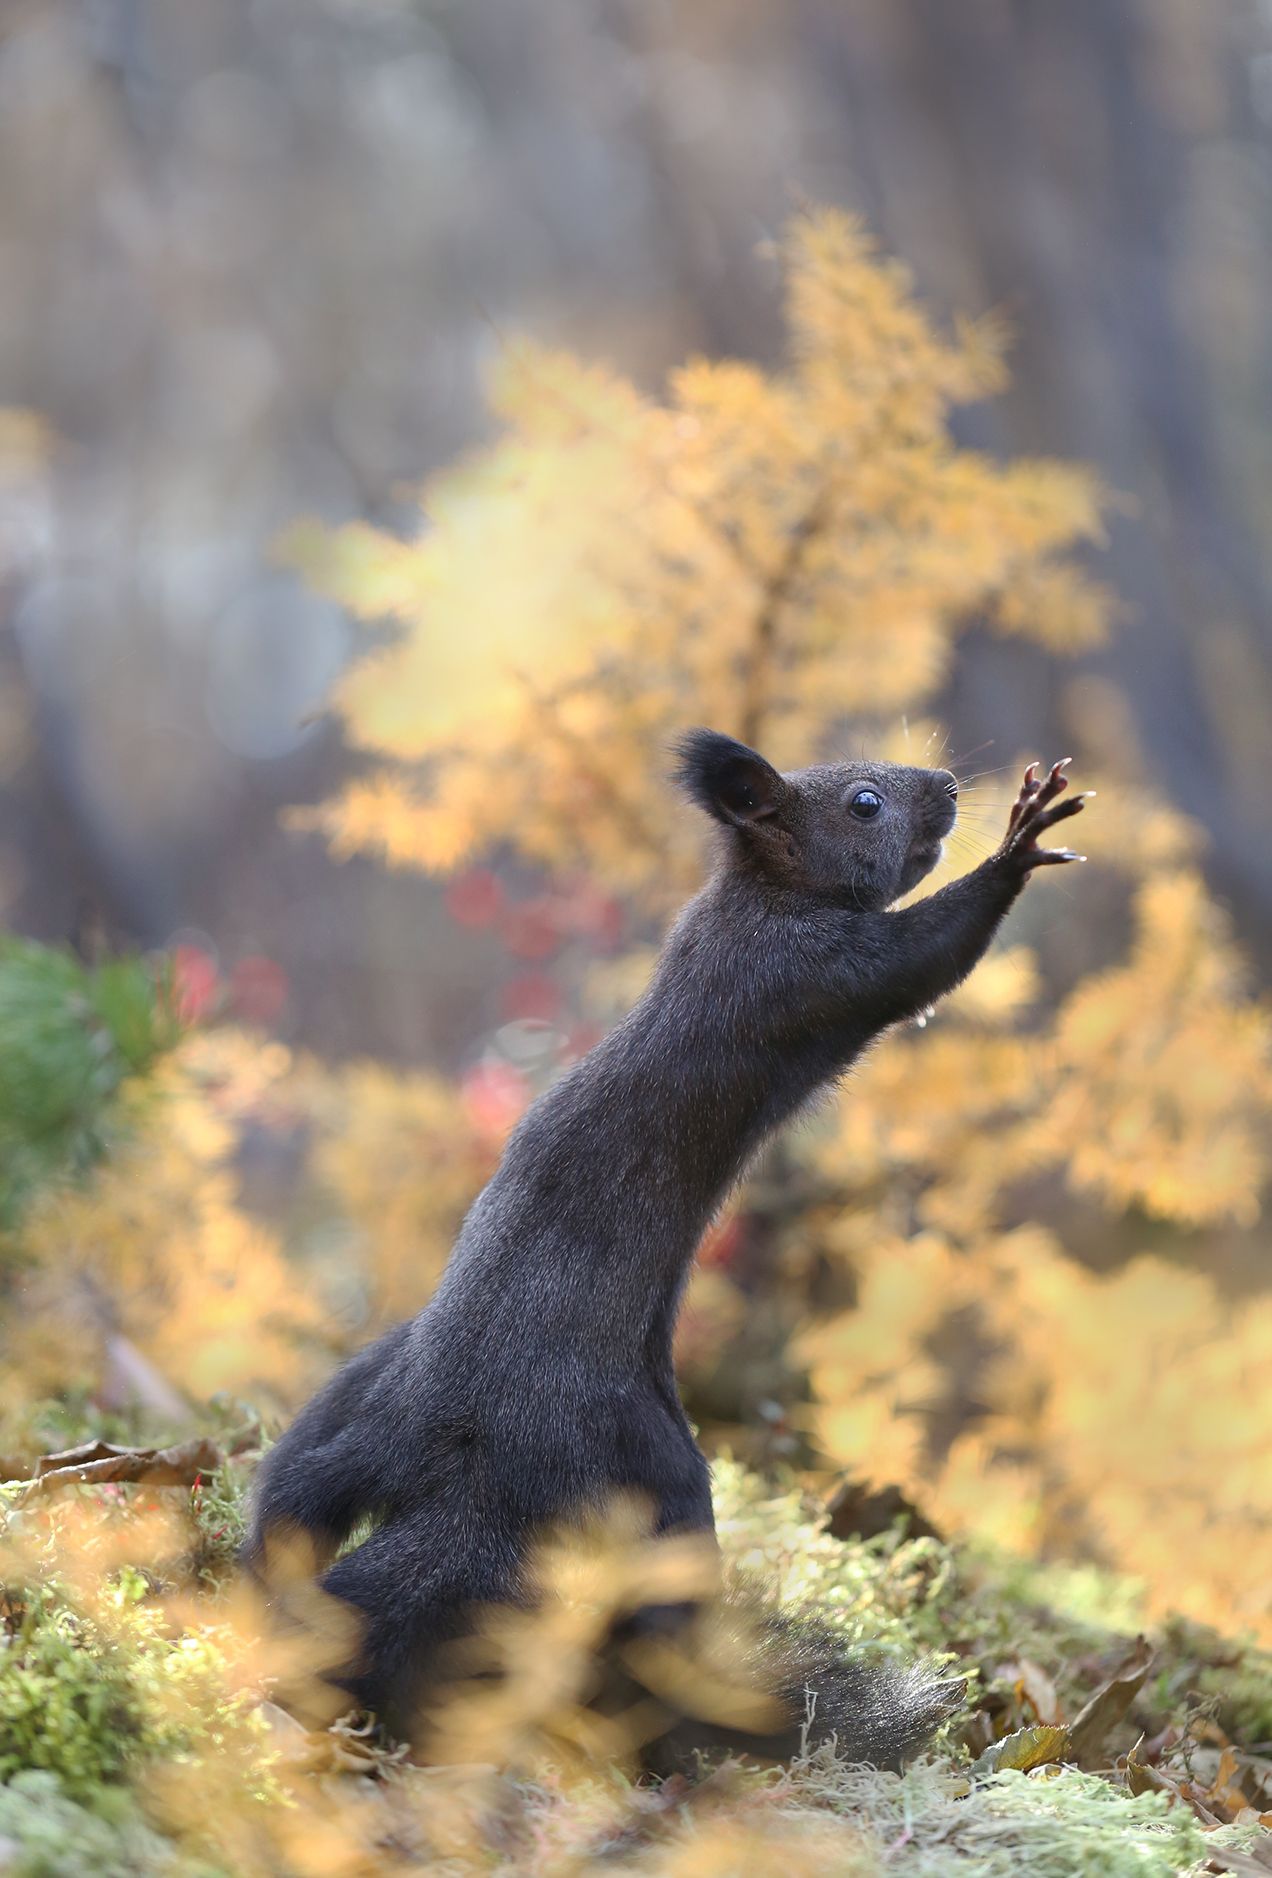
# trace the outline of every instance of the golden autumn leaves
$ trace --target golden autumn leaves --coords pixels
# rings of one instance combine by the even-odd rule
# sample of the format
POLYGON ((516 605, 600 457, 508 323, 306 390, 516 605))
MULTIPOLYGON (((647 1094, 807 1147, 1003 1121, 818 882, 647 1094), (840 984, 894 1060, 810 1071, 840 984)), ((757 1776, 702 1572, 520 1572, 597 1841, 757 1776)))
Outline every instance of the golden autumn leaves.
POLYGON ((339 682, 331 701, 351 742, 380 765, 312 817, 342 853, 365 847, 395 864, 448 867, 488 843, 510 841, 546 865, 593 867, 638 893, 675 896, 693 876, 690 844, 647 799, 663 745, 688 721, 720 721, 785 765, 806 759, 819 729, 845 716, 889 719, 921 705, 946 674, 958 631, 972 612, 1067 651, 1100 639, 1107 597, 1061 554, 1101 533, 1099 493, 1086 473, 1054 463, 999 464, 950 442, 948 412, 1002 383, 999 337, 990 324, 942 337, 913 300, 903 268, 880 261, 853 222, 831 211, 797 220, 785 246, 790 357, 775 373, 734 361, 693 360, 672 375, 661 403, 607 372, 521 344, 504 353, 491 398, 503 434, 488 451, 424 489, 419 537, 407 543, 358 523, 331 535, 305 525, 285 547, 314 585, 390 633, 339 682), (507 764, 534 816, 522 816, 488 781, 507 764))
MULTIPOLYGON (((624 898, 638 924, 665 914, 697 877, 697 833, 659 791, 664 744, 686 722, 715 722, 794 764, 833 744, 846 721, 896 755, 898 715, 920 715, 948 670, 969 618, 1066 655, 1100 642, 1114 617, 1110 597, 1067 553, 1101 537, 1101 494, 1083 471, 1051 462, 996 463, 951 441, 949 412, 1002 386, 1002 336, 991 322, 940 334, 913 297, 909 276, 836 212, 797 219, 783 248, 789 355, 778 369, 699 358, 673 373, 660 400, 597 368, 521 345, 505 353, 492 398, 502 434, 489 450, 423 492, 421 535, 406 543, 362 527, 296 539, 291 550, 316 584, 391 634, 352 669, 331 700, 350 741, 376 760, 367 777, 309 817, 342 853, 366 847, 395 864, 442 868, 501 843, 552 869, 584 868, 624 898)), ((794 1274, 822 1257, 857 1276, 853 1310, 813 1316, 800 1346, 814 1389, 808 1427, 827 1457, 927 1496, 947 1521, 1042 1551, 1082 1550, 1149 1578, 1159 1601, 1258 1623, 1272 1605, 1272 1483, 1240 1458, 1272 1442, 1265 1302, 1226 1301, 1206 1271, 1210 1238, 1256 1231, 1269 1137, 1268 1014, 1245 995, 1240 959, 1199 875, 1193 830, 1146 792, 1097 727, 1114 707, 1089 681, 1076 719, 1118 776, 1083 835, 1093 859, 1124 881, 1132 936, 1120 961, 1105 953, 1059 1002, 1041 999, 1033 955, 1019 945, 990 961, 923 1039, 895 1037, 860 1070, 837 1114, 797 1150, 822 1183, 822 1199, 789 1225, 783 1254, 794 1274), (952 1445, 932 1441, 954 1379, 937 1351, 956 1320, 979 1324, 971 1413, 952 1445), (1116 1424, 1149 1427, 1173 1489, 1137 1442, 1115 1439, 1116 1424), (1110 1270, 1099 1274, 1083 1258, 1094 1237, 1110 1270)), ((703 1354, 745 1311, 714 1261, 690 1297, 685 1355, 703 1354)), ((992 781, 971 797, 976 846, 986 851, 1001 819, 992 781)), ((1047 908, 1054 923, 1082 919, 1064 896, 1047 908)))

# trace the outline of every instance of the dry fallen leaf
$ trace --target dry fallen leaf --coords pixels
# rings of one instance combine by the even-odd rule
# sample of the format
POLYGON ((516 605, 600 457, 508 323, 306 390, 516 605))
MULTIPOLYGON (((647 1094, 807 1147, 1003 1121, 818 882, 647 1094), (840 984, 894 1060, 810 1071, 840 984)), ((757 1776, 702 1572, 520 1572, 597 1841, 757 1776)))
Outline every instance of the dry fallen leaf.
POLYGON ((1089 1768, 1100 1763, 1108 1734, 1126 1716, 1152 1665, 1154 1653, 1146 1639, 1140 1636, 1131 1652, 1119 1663, 1112 1675, 1084 1706, 1070 1725, 1073 1756, 1079 1766, 1089 1768))
POLYGON ((999 1677, 1014 1684, 1018 1699, 1022 1698, 1033 1710, 1039 1722, 1050 1724, 1059 1723, 1062 1719, 1059 1702, 1054 1682, 1038 1664, 1027 1658, 1021 1657, 998 1666, 996 1673, 999 1677))
POLYGON ((122 1483, 155 1486, 193 1486, 199 1477, 213 1474, 225 1460, 221 1448, 209 1438, 200 1437, 163 1449, 126 1447, 97 1440, 39 1458, 27 1491, 30 1495, 72 1485, 122 1483))
POLYGON ((1009 1769, 1024 1771, 1071 1758, 1070 1730, 1061 1725, 1039 1725, 1015 1731, 994 1743, 979 1757, 970 1770, 973 1776, 983 1776, 1009 1769))

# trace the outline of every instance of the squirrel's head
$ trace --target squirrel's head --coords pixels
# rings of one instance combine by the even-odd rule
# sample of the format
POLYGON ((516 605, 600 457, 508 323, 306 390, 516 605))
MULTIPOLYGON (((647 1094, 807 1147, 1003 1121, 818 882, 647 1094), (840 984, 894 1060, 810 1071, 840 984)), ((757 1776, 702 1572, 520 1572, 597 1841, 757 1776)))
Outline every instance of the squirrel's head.
POLYGON ((695 802, 730 832, 732 863, 760 873, 788 891, 865 910, 883 908, 917 884, 934 867, 956 815, 957 782, 952 773, 868 760, 822 765, 782 774, 752 749, 720 733, 700 728, 689 733, 679 742, 677 780, 695 802))

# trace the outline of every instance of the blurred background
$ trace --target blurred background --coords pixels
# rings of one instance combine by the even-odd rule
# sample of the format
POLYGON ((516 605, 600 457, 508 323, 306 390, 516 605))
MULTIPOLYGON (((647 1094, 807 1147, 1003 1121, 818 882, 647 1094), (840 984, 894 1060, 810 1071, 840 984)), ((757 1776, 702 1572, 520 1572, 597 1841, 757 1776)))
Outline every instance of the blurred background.
MULTIPOLYGON (((114 935, 149 946, 200 932, 226 967, 263 954, 286 974, 288 1032, 321 1051, 453 1062, 468 1043, 495 960, 451 944, 435 884, 358 861, 336 868, 320 842, 281 831, 279 805, 325 797, 348 769, 338 735, 311 715, 351 645, 343 615, 272 563, 274 538, 299 513, 404 523, 414 484, 488 433, 482 371, 509 329, 615 365, 651 391, 687 352, 777 359, 782 337, 770 242, 806 199, 858 210, 939 313, 1002 311, 1013 330, 1009 394, 955 420, 960 436, 998 452, 1083 458, 1119 494, 1100 571, 1124 603, 1123 627, 1091 664, 1119 678, 1154 784, 1207 828, 1209 873, 1265 969, 1272 930, 1272 847, 1263 791, 1272 700, 1272 14, 1254 0, 972 0, 954 9, 929 0, 710 0, 689 10, 650 0, 412 3, 407 0, 13 0, 0 27, 0 403, 41 413, 58 440, 47 481, 7 523, 0 643, 6 701, 0 888, 5 922, 46 939, 69 935, 88 904, 114 935)), ((939 707, 956 752, 1012 732, 1012 751, 1055 739, 1038 655, 999 641, 969 644, 939 707)))
MULTIPOLYGON (((683 1352, 693 1412, 747 1453, 845 1467, 932 1498, 941 1522, 1147 1576, 1174 1603, 1251 1624, 1271 1606, 1272 1303, 1258 1209, 1267 1145, 1266 1013, 1256 996, 1272 962, 1272 835, 1265 803, 1272 707, 1272 16, 1267 0, 697 0, 7 0, 0 33, 0 925, 95 963, 130 950, 176 957, 182 1016, 246 1024, 189 1068, 171 1126, 111 1191, 63 1192, 30 1226, 21 1269, 79 1256, 87 1321, 116 1339, 99 1396, 173 1409, 173 1387, 261 1389, 285 1407, 380 1320, 421 1304, 460 1217, 525 1099, 633 995, 662 908, 621 873, 516 850, 518 823, 434 873, 347 853, 281 819, 359 782, 367 763, 323 706, 360 643, 338 580, 302 579, 277 545, 299 516, 413 534, 424 479, 496 437, 486 384, 509 334, 613 368, 654 399, 687 355, 740 356, 771 372, 786 355, 777 241, 805 204, 847 209, 906 265, 933 320, 995 314, 1008 329, 1009 387, 950 414, 955 442, 1000 461, 1055 457, 1088 465, 1102 488, 1106 539, 1076 557, 1115 597, 1108 636, 1064 662, 1039 638, 963 619, 955 657, 916 696, 966 773, 1086 742, 1091 759, 1152 802, 1153 839, 1078 909, 1070 886, 1017 932, 1031 944, 946 1038, 881 1056, 861 1099, 880 1114, 773 1165, 708 1248, 683 1352), (1110 1477, 1106 1450, 1130 1428, 1167 1431, 1161 1461, 1110 1477), (1008 1173, 987 1170, 1000 1099, 1013 1118, 1008 1173), (1213 1513, 1215 1544, 1191 1573, 1179 1548, 1213 1513), (197 1133, 191 1089, 215 1109, 220 1135, 197 1133), (904 1296, 886 1291, 881 1248, 908 1277, 904 1296), (1143 1043, 1142 1013, 1176 1025, 1143 1043), (208 1272, 226 1309, 209 1327, 208 1272), (1154 900, 1153 861, 1175 870, 1154 900)), ((508 744, 485 784, 523 787, 508 744)), ((46 1362, 27 1395, 64 1388, 46 1362)), ((1106 819, 1128 853, 1142 827, 1106 819)))

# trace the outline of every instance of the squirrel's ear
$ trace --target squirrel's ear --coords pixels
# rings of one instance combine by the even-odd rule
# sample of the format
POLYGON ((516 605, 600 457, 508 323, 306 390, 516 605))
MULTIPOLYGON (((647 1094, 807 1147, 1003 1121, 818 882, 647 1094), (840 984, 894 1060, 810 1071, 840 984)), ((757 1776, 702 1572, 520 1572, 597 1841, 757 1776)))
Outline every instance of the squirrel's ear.
POLYGON ((695 729, 680 739, 676 747, 679 760, 674 779, 699 806, 723 823, 744 828, 778 814, 792 787, 759 753, 725 735, 706 729, 695 729))

